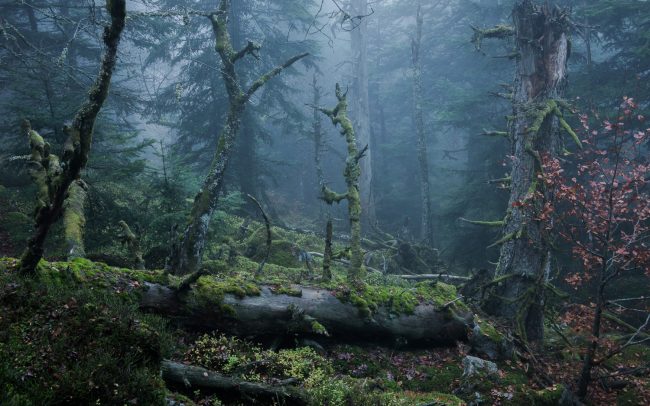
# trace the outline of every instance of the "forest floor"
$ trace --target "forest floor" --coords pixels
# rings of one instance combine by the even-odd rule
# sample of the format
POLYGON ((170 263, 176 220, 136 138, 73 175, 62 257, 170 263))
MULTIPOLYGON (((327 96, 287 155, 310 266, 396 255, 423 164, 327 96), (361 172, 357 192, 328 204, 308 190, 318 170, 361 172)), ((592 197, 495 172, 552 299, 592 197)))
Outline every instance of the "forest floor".
MULTIPOLYGON (((466 368, 473 350, 467 341, 439 347, 413 348, 400 343, 380 346, 363 340, 340 340, 336 337, 306 338, 292 333, 277 342, 255 340, 253 332, 240 338, 216 330, 189 328, 170 315, 155 315, 142 311, 140 301, 151 283, 177 287, 183 281, 158 271, 142 271, 112 267, 82 259, 40 264, 37 278, 27 278, 15 273, 16 259, 0 259, 0 405, 65 404, 213 405, 282 404, 337 405, 557 405, 566 387, 571 387, 580 368, 580 351, 587 339, 584 327, 588 320, 588 309, 578 305, 565 306, 557 324, 549 327, 545 343, 536 359, 524 357, 495 359, 494 370, 486 360, 477 373, 466 368), (204 368, 205 377, 214 373, 241 383, 253 383, 282 392, 284 387, 296 389, 299 400, 280 397, 254 402, 255 394, 243 393, 237 388, 220 392, 167 383, 159 371, 165 360, 204 368)), ((205 289, 221 298, 210 303, 224 312, 223 295, 256 295, 255 285, 272 279, 278 287, 277 295, 295 295, 285 282, 317 283, 295 257, 290 240, 312 249, 321 242, 315 236, 275 230, 274 250, 263 281, 254 276, 260 255, 255 245, 241 244, 236 259, 208 261, 214 276, 202 276, 192 284, 194 290, 205 289)), ((650 380, 646 374, 638 374, 650 358, 649 347, 632 347, 601 366, 597 372, 612 375, 593 384, 588 403, 594 405, 650 405, 650 380)), ((436 300, 420 292, 429 285, 396 283, 401 290, 398 311, 408 311, 409 300, 436 300)), ((391 286, 386 285, 369 308, 397 303, 391 286)), ((606 335, 622 335, 619 325, 609 322, 605 326, 606 335)), ((242 224, 226 218, 227 227, 234 236, 242 224)), ((344 269, 337 266, 331 288, 343 277, 344 269)), ((436 288, 455 297, 455 290, 442 284, 436 288)), ((261 238, 254 231, 246 241, 256 241, 261 238)), ((216 243, 213 252, 224 251, 216 243)))

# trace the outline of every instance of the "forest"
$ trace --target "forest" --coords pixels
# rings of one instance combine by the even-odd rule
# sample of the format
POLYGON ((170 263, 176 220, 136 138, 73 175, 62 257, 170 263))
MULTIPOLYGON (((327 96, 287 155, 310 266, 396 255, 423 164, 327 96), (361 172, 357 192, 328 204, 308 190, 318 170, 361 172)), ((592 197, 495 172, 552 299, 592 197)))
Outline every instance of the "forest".
POLYGON ((0 405, 307 405, 311 406, 650 405, 650 123, 650 1, 639 0, 0 0, 0 405))

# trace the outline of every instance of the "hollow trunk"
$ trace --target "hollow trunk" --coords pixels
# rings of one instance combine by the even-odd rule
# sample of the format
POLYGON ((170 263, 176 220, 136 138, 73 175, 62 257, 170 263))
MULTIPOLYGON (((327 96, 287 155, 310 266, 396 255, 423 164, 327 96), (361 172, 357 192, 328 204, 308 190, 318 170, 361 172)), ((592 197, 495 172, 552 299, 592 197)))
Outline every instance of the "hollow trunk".
POLYGON ((501 253, 495 276, 503 279, 495 288, 487 304, 488 311, 511 320, 523 338, 533 341, 542 340, 543 333, 544 286, 551 267, 551 248, 544 235, 543 225, 536 218, 545 200, 552 199, 538 180, 541 173, 541 157, 556 157, 559 150, 558 120, 556 104, 562 94, 566 81, 569 46, 568 31, 569 25, 567 15, 558 8, 547 6, 535 6, 531 0, 523 0, 515 5, 513 15, 518 56, 513 104, 514 116, 510 132, 513 160, 511 191, 503 233, 501 253))

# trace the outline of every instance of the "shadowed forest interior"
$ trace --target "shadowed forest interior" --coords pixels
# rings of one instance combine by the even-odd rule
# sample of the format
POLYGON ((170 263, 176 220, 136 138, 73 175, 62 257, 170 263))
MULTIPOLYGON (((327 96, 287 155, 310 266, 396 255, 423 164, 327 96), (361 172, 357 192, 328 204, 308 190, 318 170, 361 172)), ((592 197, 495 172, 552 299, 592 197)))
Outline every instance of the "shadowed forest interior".
POLYGON ((650 404, 650 184, 650 1, 639 0, 0 0, 0 404, 6 405, 643 405, 650 404))

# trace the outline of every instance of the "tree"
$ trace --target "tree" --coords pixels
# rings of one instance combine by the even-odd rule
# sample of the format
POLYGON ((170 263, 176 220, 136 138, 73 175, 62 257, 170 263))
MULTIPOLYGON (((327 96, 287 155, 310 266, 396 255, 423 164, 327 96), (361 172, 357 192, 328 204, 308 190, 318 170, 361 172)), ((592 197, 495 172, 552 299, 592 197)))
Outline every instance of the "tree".
MULTIPOLYGON (((32 157, 33 163, 42 166, 37 170, 46 176, 42 184, 47 190, 47 199, 42 192, 35 216, 35 230, 21 259, 20 272, 33 273, 43 255, 43 245, 52 224, 61 217, 66 199, 70 193, 70 185, 79 179, 81 170, 86 166, 91 146, 95 120, 107 97, 114 68, 115 68, 117 51, 126 16, 125 0, 112 0, 107 2, 107 10, 111 17, 111 25, 105 28, 103 39, 106 47, 98 76, 88 94, 87 99, 78 110, 70 127, 65 127, 64 131, 68 136, 60 163, 59 158, 44 149, 40 152, 42 160, 38 162, 32 157)), ((26 133, 37 140, 38 145, 44 140, 32 130, 28 122, 22 127, 26 133)))
POLYGON ((643 116, 635 116, 636 103, 630 98, 625 98, 615 123, 605 122, 602 129, 591 130, 586 114, 581 117, 586 148, 569 161, 545 156, 542 179, 555 200, 547 202, 540 217, 549 232, 557 232, 569 245, 580 264, 580 270, 567 278, 571 285, 579 286, 593 280, 595 304, 591 334, 579 379, 577 393, 582 399, 586 396, 593 368, 629 346, 650 340, 640 334, 650 321, 649 313, 645 322, 629 339, 597 358, 599 347, 603 345, 601 331, 603 314, 609 308, 624 308, 632 298, 611 298, 608 288, 612 283, 635 274, 645 273, 646 277, 650 277, 650 199, 648 189, 650 167, 643 157, 643 149, 650 138, 650 130, 634 130, 634 124, 644 120, 643 116))
POLYGON ((223 64, 222 77, 226 87, 229 101, 229 108, 226 120, 219 136, 218 146, 208 173, 204 180, 202 188, 195 197, 188 224, 185 229, 177 244, 173 244, 169 267, 174 273, 182 275, 196 272, 200 267, 210 221, 217 204, 223 187, 224 177, 241 122, 242 116, 251 97, 271 79, 296 62, 309 54, 303 54, 294 56, 281 65, 261 76, 251 84, 249 88, 244 91, 241 86, 235 67, 236 63, 248 55, 255 56, 261 47, 250 40, 247 45, 238 51, 233 48, 228 30, 228 17, 230 5, 230 0, 224 0, 220 3, 219 10, 209 15, 216 42, 215 48, 223 64))
POLYGON ((492 313, 510 320, 524 340, 536 341, 543 339, 544 294, 545 286, 552 264, 551 247, 543 232, 543 227, 537 216, 545 202, 553 200, 549 192, 537 193, 544 186, 537 180, 542 170, 541 156, 557 157, 561 149, 559 133, 561 127, 575 135, 563 118, 561 109, 564 104, 561 100, 566 81, 569 52, 569 19, 566 12, 556 7, 535 5, 532 0, 524 0, 516 3, 513 12, 514 27, 499 26, 489 30, 475 30, 475 42, 479 45, 482 38, 490 37, 501 38, 514 35, 517 53, 517 70, 515 79, 513 99, 513 113, 509 134, 512 144, 512 166, 509 205, 504 221, 503 236, 497 243, 501 245, 501 252, 495 275, 495 280, 485 307, 492 313))
POLYGON ((423 241, 429 245, 433 245, 434 239, 434 233, 432 221, 428 158, 427 141, 424 127, 423 108, 422 69, 420 58, 422 35, 423 17, 420 3, 418 3, 416 18, 416 32, 411 44, 412 56, 413 84, 413 108, 414 119, 418 140, 418 159, 420 170, 420 189, 422 206, 421 235, 423 241))
MULTIPOLYGON (((360 152, 357 146, 354 127, 348 116, 347 108, 348 108, 347 96, 337 83, 336 92, 337 104, 334 109, 318 109, 330 118, 334 126, 340 126, 340 133, 345 138, 347 146, 347 155, 344 175, 347 187, 346 193, 340 194, 333 191, 324 185, 322 187, 322 198, 329 206, 347 199, 350 228, 350 265, 348 269, 347 279, 351 283, 357 285, 361 284, 364 276, 363 257, 361 246, 361 217, 362 211, 360 185, 360 179, 362 172, 360 161, 368 150, 367 144, 360 152)), ((331 220, 328 224, 328 236, 331 236, 331 220)), ((327 255, 326 260, 330 260, 332 255, 327 255)))
POLYGON ((368 225, 376 222, 374 197, 372 192, 373 188, 372 173, 372 142, 370 138, 370 122, 368 76, 368 21, 369 9, 367 0, 351 0, 350 6, 351 14, 347 16, 351 19, 351 28, 352 63, 353 69, 352 73, 351 112, 352 121, 355 127, 356 138, 360 144, 369 146, 366 157, 361 164, 361 176, 360 180, 363 209, 368 225))

